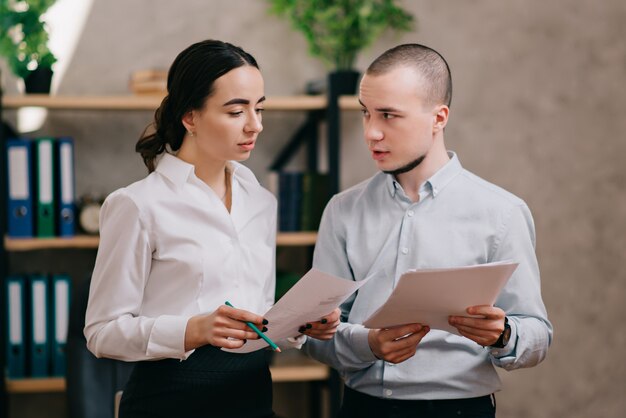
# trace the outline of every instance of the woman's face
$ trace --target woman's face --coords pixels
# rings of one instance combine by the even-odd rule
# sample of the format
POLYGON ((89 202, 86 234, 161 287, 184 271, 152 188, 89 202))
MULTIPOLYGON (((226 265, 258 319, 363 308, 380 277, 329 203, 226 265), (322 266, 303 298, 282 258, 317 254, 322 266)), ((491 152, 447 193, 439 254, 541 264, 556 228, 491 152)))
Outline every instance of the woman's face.
POLYGON ((255 146, 258 134, 262 131, 262 116, 264 97, 264 82, 260 72, 256 67, 246 65, 232 70, 219 78, 214 82, 213 93, 206 101, 202 109, 191 111, 183 117, 183 122, 188 131, 194 135, 187 133, 183 142, 183 147, 191 147, 199 161, 213 160, 220 163, 228 160, 241 161, 247 160, 255 146))

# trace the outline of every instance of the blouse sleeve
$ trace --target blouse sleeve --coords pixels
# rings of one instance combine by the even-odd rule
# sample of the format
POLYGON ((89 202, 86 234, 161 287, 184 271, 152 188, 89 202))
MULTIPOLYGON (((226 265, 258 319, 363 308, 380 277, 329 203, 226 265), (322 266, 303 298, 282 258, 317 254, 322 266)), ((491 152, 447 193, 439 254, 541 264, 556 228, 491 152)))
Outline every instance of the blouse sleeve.
POLYGON ((154 317, 146 317, 140 315, 145 286, 150 273, 152 254, 151 240, 139 207, 124 188, 110 195, 102 206, 100 218, 100 242, 94 270, 92 276, 84 332, 89 350, 97 357, 105 357, 128 361, 135 361, 164 358, 186 359, 193 351, 184 352, 185 331, 189 316, 165 315, 154 317))

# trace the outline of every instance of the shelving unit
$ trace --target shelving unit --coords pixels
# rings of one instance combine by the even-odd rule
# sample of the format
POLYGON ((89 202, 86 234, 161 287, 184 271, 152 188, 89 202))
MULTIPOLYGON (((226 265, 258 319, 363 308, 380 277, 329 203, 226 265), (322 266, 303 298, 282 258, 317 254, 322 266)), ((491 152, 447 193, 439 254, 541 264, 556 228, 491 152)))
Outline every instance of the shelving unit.
MULTIPOLYGON (((154 111, 164 99, 162 95, 73 96, 37 95, 16 95, 2 96, 0 91, 0 121, 4 109, 18 109, 26 107, 42 107, 50 110, 105 111, 133 110, 138 111, 154 111)), ((6 229, 6 208, 2 207, 0 211, 0 260, 2 265, 0 275, 4 276, 7 271, 7 252, 21 252, 54 249, 97 249, 100 239, 96 236, 79 235, 71 238, 57 238, 43 239, 39 238, 19 239, 4 237, 6 229)), ((269 96, 264 105, 265 109, 271 111, 291 111, 320 112, 336 112, 336 109, 347 110, 359 110, 360 106, 355 96, 340 96, 331 94, 327 96, 269 96)), ((333 373, 330 368, 302 355, 294 357, 284 356, 276 356, 277 362, 271 366, 273 382, 292 382, 301 381, 334 384, 333 373)), ((9 394, 17 394, 51 392, 65 392, 65 378, 27 378, 11 380, 0 378, 0 418, 6 418, 5 400, 9 394)), ((328 156, 330 171, 329 173, 334 185, 331 192, 338 192, 339 160, 339 124, 335 123, 328 127, 328 156)), ((290 232, 277 234, 277 245, 283 247, 291 247, 314 246, 317 236, 317 232, 290 232)), ((0 127, 0 147, 3 151, 0 163, 0 194, 6 197, 6 164, 4 148, 4 135, 0 127)), ((0 370, 4 364, 4 343, 0 349, 0 370)), ((331 409, 336 408, 338 400, 331 398, 331 409)), ((2 297, 4 286, 0 286, 0 297, 2 297)), ((4 313, 0 317, 4 321, 4 313)))
MULTIPOLYGON (((311 381, 323 381, 328 379, 330 372, 328 367, 301 354, 295 355, 287 352, 274 356, 274 361, 270 368, 272 376, 272 382, 277 383, 311 381)), ((65 378, 41 378, 5 379, 6 391, 10 394, 39 393, 45 393, 64 392, 66 389, 66 383, 65 378)))
MULTIPOLYGON (((99 236, 78 235, 71 238, 14 238, 4 237, 4 248, 8 251, 27 251, 49 249, 73 248, 78 249, 94 249, 98 247, 99 243, 99 236)), ((277 234, 277 246, 310 246, 315 244, 317 236, 317 232, 286 232, 277 234)))
MULTIPOLYGON (((64 96, 36 95, 27 95, 5 96, 2 100, 2 106, 6 109, 15 109, 23 107, 44 107, 48 109, 63 110, 156 110, 164 97, 160 95, 135 95, 103 96, 64 96)), ((325 96, 269 96, 264 105, 266 110, 296 111, 324 110, 327 106, 327 100, 325 96)), ((356 96, 341 96, 339 100, 339 107, 344 110, 357 110, 361 108, 356 96)))

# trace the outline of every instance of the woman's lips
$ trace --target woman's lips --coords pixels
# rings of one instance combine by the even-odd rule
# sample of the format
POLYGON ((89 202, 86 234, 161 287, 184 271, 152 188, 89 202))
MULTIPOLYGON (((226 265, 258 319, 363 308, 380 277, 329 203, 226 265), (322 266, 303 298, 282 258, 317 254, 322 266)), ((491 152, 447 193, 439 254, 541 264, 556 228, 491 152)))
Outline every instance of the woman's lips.
POLYGON ((242 143, 238 144, 239 147, 246 151, 249 151, 254 149, 255 145, 255 141, 249 141, 251 142, 242 143))

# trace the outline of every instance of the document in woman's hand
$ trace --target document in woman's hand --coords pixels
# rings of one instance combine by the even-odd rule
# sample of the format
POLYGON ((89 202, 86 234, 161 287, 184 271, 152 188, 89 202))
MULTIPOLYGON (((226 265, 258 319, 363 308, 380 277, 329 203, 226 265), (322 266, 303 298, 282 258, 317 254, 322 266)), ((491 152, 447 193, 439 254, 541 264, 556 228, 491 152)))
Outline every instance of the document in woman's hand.
MULTIPOLYGON (((298 328, 305 323, 319 320, 325 315, 333 311, 354 292, 367 282, 368 278, 358 281, 344 279, 325 273, 313 268, 302 277, 263 317, 269 321, 268 330, 265 334, 275 342, 299 335, 298 328)), ((239 349, 225 349, 225 351, 244 353, 252 352, 269 345, 263 340, 250 340, 239 349)))

